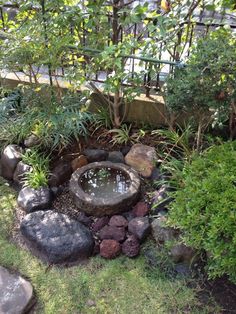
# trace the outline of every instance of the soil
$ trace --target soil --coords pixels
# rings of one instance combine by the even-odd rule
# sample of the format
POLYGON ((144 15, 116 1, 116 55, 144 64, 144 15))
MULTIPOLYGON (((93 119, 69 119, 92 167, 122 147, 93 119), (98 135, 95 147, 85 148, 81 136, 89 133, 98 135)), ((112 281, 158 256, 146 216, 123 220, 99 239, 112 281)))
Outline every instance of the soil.
POLYGON ((224 277, 210 281, 206 281, 204 285, 205 286, 204 291, 204 292, 208 294, 208 299, 210 295, 215 301, 222 309, 222 314, 229 314, 236 313, 236 285, 230 282, 226 276, 224 277))

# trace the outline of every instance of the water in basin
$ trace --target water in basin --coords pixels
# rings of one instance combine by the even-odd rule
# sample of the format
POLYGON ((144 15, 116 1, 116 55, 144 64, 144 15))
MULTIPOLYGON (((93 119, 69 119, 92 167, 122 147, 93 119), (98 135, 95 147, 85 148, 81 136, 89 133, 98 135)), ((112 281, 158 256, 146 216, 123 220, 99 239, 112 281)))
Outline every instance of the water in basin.
POLYGON ((85 174, 81 177, 80 184, 83 190, 87 193, 95 197, 104 198, 111 198, 124 193, 129 189, 131 183, 129 177, 123 172, 119 170, 111 168, 94 168, 96 169, 91 169, 84 173, 85 174))

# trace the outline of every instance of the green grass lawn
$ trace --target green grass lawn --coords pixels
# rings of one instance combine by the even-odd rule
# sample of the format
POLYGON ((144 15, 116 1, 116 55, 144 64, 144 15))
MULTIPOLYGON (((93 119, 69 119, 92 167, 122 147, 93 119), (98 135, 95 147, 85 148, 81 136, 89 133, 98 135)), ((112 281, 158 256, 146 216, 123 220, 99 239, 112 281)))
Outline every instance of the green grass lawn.
POLYGON ((24 276, 30 280, 34 288, 37 301, 35 313, 56 314, 82 314, 86 313, 111 314, 117 313, 122 314, 126 314, 193 313, 220 313, 220 309, 211 301, 206 304, 201 304, 197 297, 197 289, 190 289, 184 279, 172 278, 166 275, 157 267, 150 267, 142 254, 136 259, 129 259, 125 257, 121 257, 111 261, 108 261, 98 257, 91 258, 86 265, 80 265, 68 268, 53 267, 49 268, 43 263, 28 252, 18 247, 10 241, 11 232, 13 224, 15 205, 15 193, 4 181, 0 179, 0 265, 19 272, 24 276))

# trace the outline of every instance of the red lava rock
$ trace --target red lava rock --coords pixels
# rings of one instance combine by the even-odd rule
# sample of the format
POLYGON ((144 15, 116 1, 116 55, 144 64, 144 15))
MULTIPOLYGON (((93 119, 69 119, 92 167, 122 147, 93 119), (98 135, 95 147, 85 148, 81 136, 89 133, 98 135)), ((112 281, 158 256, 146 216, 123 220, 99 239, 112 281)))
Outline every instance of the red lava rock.
POLYGON ((109 217, 107 216, 103 216, 105 217, 98 218, 92 226, 92 228, 93 232, 97 232, 101 230, 104 226, 108 224, 109 220, 109 217))
POLYGON ((112 239, 117 241, 120 242, 124 241, 126 235, 125 230, 125 228, 123 227, 110 226, 106 225, 106 226, 102 228, 99 234, 99 236, 101 240, 108 239, 112 239))
POLYGON ((143 202, 138 202, 134 207, 132 211, 132 212, 135 216, 136 217, 143 217, 147 215, 149 211, 149 209, 147 203, 143 202))
POLYGON ((121 227, 125 227, 125 229, 128 225, 128 222, 123 216, 119 215, 116 215, 112 216, 109 222, 109 225, 112 226, 121 227))
POLYGON ((116 257, 120 254, 121 250, 121 248, 120 243, 115 240, 108 239, 110 240, 105 239, 107 240, 103 240, 100 245, 100 255, 105 258, 110 259, 112 259, 116 257))
POLYGON ((151 228, 148 217, 136 217, 129 222, 128 227, 128 231, 132 234, 136 236, 140 241, 142 241, 147 237, 151 230, 151 228))
POLYGON ((128 237, 122 245, 122 250, 123 254, 129 257, 134 257, 138 255, 140 251, 140 245, 138 239, 133 235, 132 235, 128 237))

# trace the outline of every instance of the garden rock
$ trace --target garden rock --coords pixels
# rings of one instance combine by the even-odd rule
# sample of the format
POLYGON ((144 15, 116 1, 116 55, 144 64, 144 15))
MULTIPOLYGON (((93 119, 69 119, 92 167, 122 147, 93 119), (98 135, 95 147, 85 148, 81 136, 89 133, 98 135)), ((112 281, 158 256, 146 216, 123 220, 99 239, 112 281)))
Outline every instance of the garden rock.
POLYGON ((26 148, 30 148, 36 146, 40 144, 40 140, 35 134, 31 134, 29 137, 24 140, 24 145, 26 148))
POLYGON ((128 227, 128 231, 132 234, 136 236, 140 241, 142 241, 149 235, 150 231, 150 226, 149 219, 146 217, 136 217, 129 222, 128 227))
POLYGON ((90 231, 82 224, 78 221, 74 220, 63 214, 50 210, 46 211, 40 211, 29 214, 25 216, 21 224, 20 229, 27 242, 36 253, 36 255, 41 255, 47 262, 55 264, 69 262, 73 262, 79 259, 86 258, 93 254, 94 244, 94 240, 90 231))
POLYGON ((92 226, 92 230, 95 232, 97 232, 101 230, 105 225, 107 225, 109 221, 109 217, 108 216, 104 216, 102 217, 97 219, 92 226))
POLYGON ((0 313, 5 314, 18 314, 25 313, 33 304, 33 289, 31 284, 20 276, 15 274, 10 273, 8 270, 0 266, 0 313))
POLYGON ((121 250, 121 248, 120 244, 116 240, 112 240, 108 239, 109 240, 103 240, 100 245, 100 255, 105 258, 110 259, 112 259, 116 257, 120 254, 121 250))
POLYGON ((50 208, 52 203, 53 198, 53 194, 49 188, 43 187, 38 189, 34 189, 30 187, 24 187, 19 193, 17 201, 18 205, 24 209, 27 213, 30 213, 35 211, 44 210, 50 208))
POLYGON ((113 226, 105 226, 100 230, 99 235, 99 236, 101 240, 108 239, 112 239, 117 241, 120 242, 124 241, 126 235, 125 230, 125 228, 121 227, 120 228, 113 226))
POLYGON ((25 179, 26 179, 26 174, 32 171, 32 167, 28 165, 21 161, 17 164, 15 171, 14 172, 13 179, 17 184, 21 185, 23 184, 25 179))
POLYGON ((72 172, 71 162, 60 161, 54 168, 51 172, 51 174, 48 182, 50 186, 57 186, 61 185, 70 179, 72 172))
POLYGON ((111 226, 118 227, 122 227, 126 228, 128 226, 128 222, 123 216, 119 215, 116 215, 112 216, 109 222, 110 227, 111 226))
POLYGON ((161 173, 160 169, 155 167, 152 172, 150 179, 156 183, 156 182, 164 180, 163 179, 163 177, 161 173))
POLYGON ((86 157, 89 163, 94 162, 105 161, 107 159, 108 155, 108 154, 105 150, 97 149, 85 149, 83 153, 86 157))
POLYGON ((5 179, 12 180, 13 178, 14 172, 18 163, 21 159, 22 150, 19 146, 15 145, 8 145, 3 151, 1 158, 1 174, 5 179))
POLYGON ((160 216, 154 220, 151 225, 152 233, 152 234, 154 238, 157 243, 165 243, 166 241, 170 241, 174 240, 177 234, 177 231, 174 229, 170 227, 167 227, 166 224, 167 218, 164 216, 160 216))
POLYGON ((128 222, 132 220, 134 217, 135 219, 134 213, 131 211, 126 211, 128 212, 124 212, 122 215, 128 222))
POLYGON ((124 161, 124 157, 122 153, 118 151, 112 151, 114 152, 109 152, 107 160, 114 163, 124 163, 125 159, 124 161))
POLYGON ((192 248, 181 243, 175 245, 171 248, 170 253, 172 260, 176 263, 184 262, 189 263, 192 261, 196 253, 192 248))
POLYGON ((138 240, 134 235, 130 235, 125 241, 122 245, 122 253, 128 257, 134 257, 138 255, 140 251, 140 245, 138 240))
POLYGON ((154 147, 146 146, 148 145, 138 144, 134 144, 128 154, 125 157, 125 163, 133 168, 142 175, 142 176, 147 178, 151 176, 154 168, 155 168, 155 164, 157 160, 157 157, 156 152, 154 147))
POLYGON ((149 211, 149 207, 148 207, 147 203, 143 202, 138 202, 134 207, 132 211, 135 217, 143 217, 147 215, 149 211))
POLYGON ((73 160, 72 159, 71 165, 73 172, 82 167, 88 164, 88 160, 87 159, 84 155, 81 155, 79 156, 73 160))
POLYGON ((129 146, 125 146, 121 148, 121 153, 122 151, 123 156, 126 156, 130 150, 132 148, 129 146))
POLYGON ((77 220, 82 223, 86 226, 90 227, 92 223, 92 218, 91 216, 87 216, 84 212, 80 212, 77 217, 77 220))

